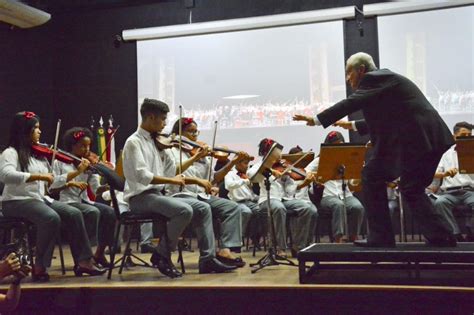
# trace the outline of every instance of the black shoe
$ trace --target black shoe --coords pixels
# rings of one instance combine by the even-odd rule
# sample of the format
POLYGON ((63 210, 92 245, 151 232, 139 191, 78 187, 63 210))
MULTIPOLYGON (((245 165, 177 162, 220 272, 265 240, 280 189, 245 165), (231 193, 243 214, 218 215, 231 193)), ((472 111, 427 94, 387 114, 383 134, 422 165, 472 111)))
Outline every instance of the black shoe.
POLYGON ((90 269, 82 267, 78 266, 80 265, 75 265, 73 269, 74 273, 76 277, 80 277, 84 274, 87 274, 91 276, 103 275, 107 270, 107 269, 96 268, 90 269))
POLYGON ((465 239, 467 243, 468 242, 474 242, 474 235, 470 234, 468 234, 465 239))
POLYGON ((226 265, 231 266, 235 266, 239 268, 241 268, 245 266, 246 264, 242 259, 241 257, 231 258, 225 257, 218 255, 217 254, 216 258, 218 261, 226 265))
POLYGON ((48 273, 44 272, 46 273, 36 274, 32 274, 32 280, 33 282, 42 283, 48 282, 50 281, 50 277, 48 273))
POLYGON ((149 243, 145 243, 145 244, 140 245, 141 252, 142 254, 147 253, 153 253, 155 252, 155 248, 149 243))
POLYGON ((457 242, 467 242, 467 239, 462 236, 464 235, 460 234, 456 234, 455 236, 454 234, 454 238, 455 238, 457 242))
POLYGON ((182 273, 176 269, 176 268, 173 264, 170 258, 165 257, 158 253, 159 252, 154 251, 150 259, 150 261, 154 267, 155 265, 161 273, 171 278, 173 278, 182 277, 182 273))
POLYGON ((356 246, 363 247, 383 248, 393 248, 397 245, 395 245, 395 241, 387 241, 383 242, 369 241, 368 239, 365 239, 361 240, 356 240, 352 243, 356 246))
POLYGON ((451 235, 452 236, 444 237, 446 238, 441 238, 427 239, 425 242, 426 246, 435 247, 455 247, 457 246, 457 242, 455 237, 451 235))
POLYGON ((218 259, 214 258, 212 259, 204 262, 200 262, 199 265, 199 273, 201 274, 216 273, 222 273, 234 270, 238 267, 234 266, 231 266, 221 263, 218 259))

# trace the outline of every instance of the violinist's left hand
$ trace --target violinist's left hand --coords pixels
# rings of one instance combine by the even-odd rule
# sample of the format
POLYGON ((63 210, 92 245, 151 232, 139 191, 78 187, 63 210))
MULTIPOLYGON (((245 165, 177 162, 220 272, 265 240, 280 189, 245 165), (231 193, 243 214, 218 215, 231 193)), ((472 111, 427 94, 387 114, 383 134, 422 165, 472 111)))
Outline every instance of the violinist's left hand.
POLYGON ((296 113, 293 117, 293 121, 306 121, 306 125, 311 126, 315 126, 316 124, 316 123, 313 117, 297 114, 296 113))

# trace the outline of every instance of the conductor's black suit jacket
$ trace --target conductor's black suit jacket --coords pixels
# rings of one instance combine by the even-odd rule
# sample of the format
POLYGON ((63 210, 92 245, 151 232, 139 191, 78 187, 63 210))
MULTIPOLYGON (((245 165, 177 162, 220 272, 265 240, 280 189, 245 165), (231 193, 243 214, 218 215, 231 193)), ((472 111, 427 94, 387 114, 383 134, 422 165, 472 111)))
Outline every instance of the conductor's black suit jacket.
POLYGON ((418 158, 430 153, 442 153, 454 144, 453 138, 447 126, 439 115, 415 84, 408 79, 387 69, 381 69, 366 73, 362 79, 358 89, 346 99, 341 101, 316 116, 324 127, 329 126, 338 120, 358 110, 362 110, 366 125, 362 121, 356 124, 360 133, 368 132, 374 147, 372 158, 388 158, 402 164, 409 161, 413 162, 418 158))

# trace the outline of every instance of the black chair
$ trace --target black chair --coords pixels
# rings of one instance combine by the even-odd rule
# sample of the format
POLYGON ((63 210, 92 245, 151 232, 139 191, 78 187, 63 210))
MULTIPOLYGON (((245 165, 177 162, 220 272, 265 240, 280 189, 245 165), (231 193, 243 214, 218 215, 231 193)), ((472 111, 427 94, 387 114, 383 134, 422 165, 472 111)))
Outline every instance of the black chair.
MULTIPOLYGON (((120 235, 120 230, 122 226, 129 226, 132 228, 139 228, 140 225, 144 223, 151 223, 160 225, 160 231, 163 231, 162 237, 165 244, 168 244, 167 233, 167 224, 168 218, 158 214, 138 214, 131 211, 120 213, 114 189, 111 186, 111 197, 113 206, 117 219, 117 225, 114 240, 114 244, 118 244, 118 239, 120 235)), ((125 249, 121 258, 115 261, 115 250, 111 250, 110 257, 111 265, 108 274, 108 279, 110 279, 112 274, 112 270, 116 265, 120 263, 119 274, 121 274, 125 265, 125 263, 133 258, 142 263, 134 265, 140 265, 146 267, 154 267, 139 257, 133 254, 130 247, 131 237, 127 237, 125 249)), ((178 247, 178 261, 181 265, 182 272, 185 273, 184 262, 182 256, 182 250, 179 242, 178 247)))

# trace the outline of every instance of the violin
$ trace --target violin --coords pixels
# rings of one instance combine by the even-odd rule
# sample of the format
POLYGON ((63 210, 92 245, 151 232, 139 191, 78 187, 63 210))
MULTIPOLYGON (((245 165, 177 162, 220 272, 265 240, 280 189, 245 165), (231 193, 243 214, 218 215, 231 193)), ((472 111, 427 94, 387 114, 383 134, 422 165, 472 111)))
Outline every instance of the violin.
POLYGON ((31 145, 31 149, 34 155, 38 157, 42 157, 51 160, 54 154, 56 159, 67 164, 71 164, 80 163, 81 159, 67 152, 60 150, 54 150, 49 146, 46 144, 40 143, 36 143, 31 145))
POLYGON ((275 163, 272 167, 275 170, 279 171, 280 173, 287 174, 294 180, 297 181, 304 180, 306 177, 306 171, 302 168, 297 168, 293 166, 290 162, 284 159, 281 159, 275 163))
MULTIPOLYGON (((189 153, 193 155, 197 154, 198 150, 203 149, 208 145, 201 141, 192 141, 188 139, 182 138, 181 141, 182 145, 181 146, 184 151, 189 153)), ((238 155, 239 151, 232 150, 225 147, 214 147, 212 151, 208 154, 214 158, 220 161, 227 161, 230 154, 234 154, 238 155)), ((254 157, 247 154, 248 159, 253 162, 254 157)), ((174 141, 179 141, 175 139, 174 141)))

